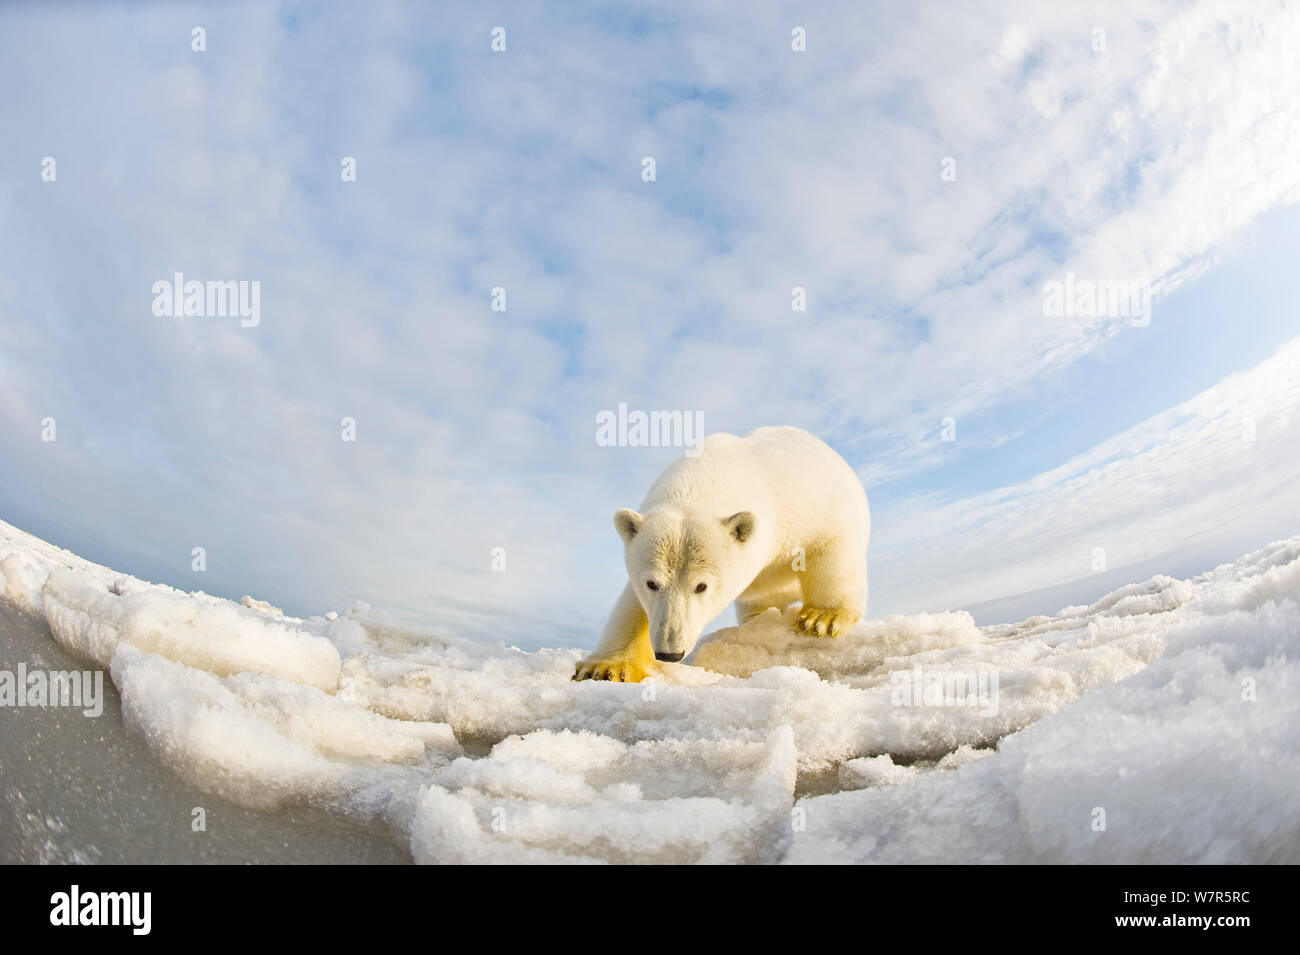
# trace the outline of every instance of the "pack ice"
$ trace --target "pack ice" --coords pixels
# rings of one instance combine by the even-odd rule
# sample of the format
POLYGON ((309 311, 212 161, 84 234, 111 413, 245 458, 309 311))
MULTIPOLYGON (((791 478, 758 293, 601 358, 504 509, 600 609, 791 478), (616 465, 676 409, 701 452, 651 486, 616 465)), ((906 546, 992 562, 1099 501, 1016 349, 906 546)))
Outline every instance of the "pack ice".
POLYGON ((798 636, 776 611, 710 635, 691 665, 666 664, 663 679, 648 684, 570 683, 579 649, 520 650, 399 623, 361 603, 344 612, 298 620, 248 596, 240 603, 144 582, 95 565, 0 522, 0 599, 45 620, 60 646, 110 670, 127 724, 169 769, 203 790, 258 810, 305 803, 357 820, 381 819, 419 862, 726 862, 1086 862, 1300 862, 1300 535, 1186 581, 1159 576, 1051 616, 980 628, 963 612, 866 620, 837 641, 798 636))

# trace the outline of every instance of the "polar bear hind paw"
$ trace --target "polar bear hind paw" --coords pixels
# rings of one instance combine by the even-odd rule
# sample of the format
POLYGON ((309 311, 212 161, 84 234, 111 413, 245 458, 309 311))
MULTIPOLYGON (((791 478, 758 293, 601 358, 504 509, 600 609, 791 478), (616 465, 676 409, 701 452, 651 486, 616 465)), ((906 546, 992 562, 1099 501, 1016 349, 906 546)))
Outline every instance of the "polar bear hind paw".
POLYGON ((809 635, 821 637, 837 637, 846 632, 857 622, 857 615, 843 609, 826 609, 814 607, 803 607, 796 618, 796 627, 809 635))
POLYGON ((571 680, 576 681, 590 680, 633 683, 642 681, 652 674, 652 669, 633 660, 614 658, 608 659, 590 659, 578 662, 571 680))

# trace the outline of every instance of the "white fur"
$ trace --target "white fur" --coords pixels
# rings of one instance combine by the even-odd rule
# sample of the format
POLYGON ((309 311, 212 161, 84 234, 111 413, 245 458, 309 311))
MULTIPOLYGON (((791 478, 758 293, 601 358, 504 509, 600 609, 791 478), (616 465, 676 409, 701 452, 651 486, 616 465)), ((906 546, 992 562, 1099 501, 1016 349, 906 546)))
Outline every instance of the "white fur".
POLYGON ((640 680, 653 669, 654 654, 690 654, 705 624, 733 601, 741 622, 769 607, 785 608, 802 600, 801 626, 811 633, 835 635, 852 625, 864 612, 867 593, 866 559, 870 522, 866 492, 848 464, 821 440, 796 427, 760 428, 742 437, 721 433, 705 437, 695 454, 678 459, 654 482, 639 511, 620 510, 614 521, 624 540, 629 582, 615 608, 594 656, 579 666, 575 678, 640 680))

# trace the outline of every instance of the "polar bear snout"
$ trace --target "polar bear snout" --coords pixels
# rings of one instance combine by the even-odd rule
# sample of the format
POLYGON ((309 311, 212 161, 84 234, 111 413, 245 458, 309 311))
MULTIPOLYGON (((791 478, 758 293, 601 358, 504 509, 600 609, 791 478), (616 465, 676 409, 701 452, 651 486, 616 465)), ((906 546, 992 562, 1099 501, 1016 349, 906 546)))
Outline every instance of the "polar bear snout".
POLYGON ((657 660, 668 662, 678 662, 692 651, 700 633, 692 621, 679 619, 686 614, 682 611, 679 615, 670 614, 669 620, 662 623, 653 620, 650 625, 651 637, 651 646, 657 660), (674 615, 679 618, 674 622, 674 615))

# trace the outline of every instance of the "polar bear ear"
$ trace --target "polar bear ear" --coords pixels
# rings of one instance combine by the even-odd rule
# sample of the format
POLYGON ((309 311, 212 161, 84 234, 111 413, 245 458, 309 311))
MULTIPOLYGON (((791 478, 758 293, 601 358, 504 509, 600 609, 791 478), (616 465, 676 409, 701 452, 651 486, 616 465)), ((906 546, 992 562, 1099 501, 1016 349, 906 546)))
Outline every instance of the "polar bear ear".
POLYGON ((618 511, 614 516, 614 524, 619 534, 625 542, 630 542, 640 529, 644 519, 642 515, 633 510, 624 508, 618 511))
POLYGON ((754 534, 756 519, 754 513, 747 511, 741 511, 723 520, 723 524, 731 535, 739 542, 745 542, 754 534))

